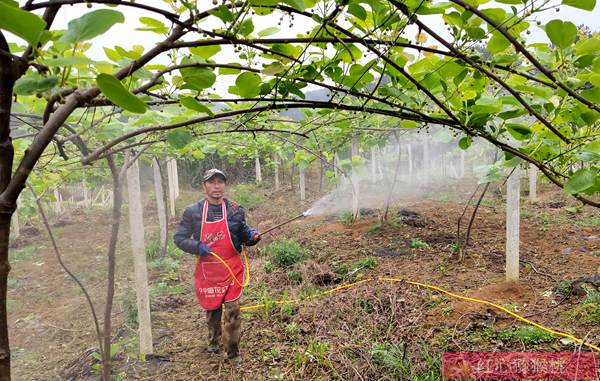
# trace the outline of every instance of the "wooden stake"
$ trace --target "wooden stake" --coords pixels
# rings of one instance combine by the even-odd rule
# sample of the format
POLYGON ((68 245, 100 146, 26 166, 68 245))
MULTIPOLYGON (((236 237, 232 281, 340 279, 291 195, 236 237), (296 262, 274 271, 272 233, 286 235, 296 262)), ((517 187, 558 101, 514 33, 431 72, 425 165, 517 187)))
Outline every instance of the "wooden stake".
POLYGON ((300 196, 300 200, 303 201, 306 199, 305 190, 306 185, 305 182, 305 170, 303 167, 299 166, 299 184, 300 196))
POLYGON ((274 182, 276 192, 280 187, 279 178, 279 157, 277 153, 274 153, 274 158, 273 156, 274 162, 274 182))
POLYGON ((256 181, 257 183, 261 183, 262 181, 262 173, 260 160, 259 155, 257 150, 255 153, 255 165, 256 181))
POLYGON ((538 168, 534 165, 530 163, 529 168, 529 200, 534 203, 537 199, 537 184, 538 168))
POLYGON ((153 170, 154 184, 159 224, 159 230, 160 228, 159 236, 162 248, 164 248, 167 243, 167 221, 166 206, 164 200, 164 190, 162 184, 162 180, 159 163, 157 158, 154 158, 152 166, 153 170))
POLYGON ((175 182, 176 182, 174 169, 173 168, 173 164, 174 158, 167 158, 167 169, 168 187, 168 191, 170 211, 170 216, 175 218, 176 214, 175 205, 176 197, 175 182))
POLYGON ((520 168, 517 166, 509 177, 507 183, 506 220, 506 281, 517 281, 519 278, 519 246, 520 212, 520 168))
POLYGON ((149 354, 153 353, 153 349, 149 298, 146 259, 144 240, 144 232, 143 217, 138 163, 137 160, 128 168, 127 173, 128 205, 129 214, 130 236, 134 266, 139 328, 138 326, 140 345, 140 354, 149 354))

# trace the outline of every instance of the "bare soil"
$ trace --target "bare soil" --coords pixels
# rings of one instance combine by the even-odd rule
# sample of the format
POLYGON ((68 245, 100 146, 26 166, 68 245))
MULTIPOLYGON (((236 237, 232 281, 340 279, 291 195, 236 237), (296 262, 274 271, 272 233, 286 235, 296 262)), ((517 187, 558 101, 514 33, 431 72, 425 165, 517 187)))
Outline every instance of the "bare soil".
MULTIPOLYGON (((244 305, 267 303, 272 307, 243 312, 242 367, 231 366, 222 354, 210 355, 205 351, 206 331, 203 313, 199 310, 192 290, 194 259, 184 255, 177 277, 166 283, 181 287, 184 291, 153 297, 152 314, 156 356, 141 361, 135 354, 135 327, 129 327, 122 301, 133 282, 126 228, 119 245, 117 300, 114 311, 117 342, 121 347, 115 359, 116 371, 124 379, 163 380, 309 380, 438 379, 441 352, 463 350, 571 351, 576 347, 555 337, 541 340, 509 339, 503 333, 523 325, 512 317, 483 305, 452 299, 409 284, 373 281, 323 296, 313 295, 339 285, 382 276, 425 282, 453 292, 495 302, 552 329, 564 331, 598 345, 600 341, 600 323, 573 315, 586 297, 568 294, 570 282, 600 272, 600 218, 596 210, 586 209, 580 213, 570 213, 563 207, 572 201, 550 189, 535 203, 523 202, 521 241, 521 282, 504 283, 504 201, 492 198, 478 211, 470 246, 466 248, 461 262, 454 250, 457 220, 462 212, 464 194, 450 202, 444 196, 393 206, 391 222, 381 224, 375 212, 349 226, 331 217, 312 217, 293 222, 263 239, 250 253, 252 283, 245 292, 244 305), (278 238, 293 238, 310 250, 311 258, 289 269, 265 270, 267 244, 278 238), (399 216, 400 210, 417 212, 421 222, 407 225, 399 216), (273 306, 272 300, 304 299, 298 303, 273 306), (369 258, 374 260, 374 267, 365 263, 369 258), (416 240, 428 245, 414 245, 416 240)), ((83 296, 58 265, 43 230, 30 240, 33 253, 27 258, 13 260, 9 296, 9 319, 15 380, 97 379, 92 353, 96 345, 93 326, 83 296)), ((94 211, 73 215, 56 230, 65 261, 89 288, 99 312, 103 310, 109 225, 106 211, 94 211)), ((264 191, 268 201, 248 212, 249 223, 263 230, 310 207, 312 199, 300 204, 295 193, 264 191)), ((148 204, 147 237, 155 235, 156 220, 148 204)), ((153 287, 162 281, 160 268, 151 271, 153 287)), ((179 208, 196 195, 186 194, 179 208)))

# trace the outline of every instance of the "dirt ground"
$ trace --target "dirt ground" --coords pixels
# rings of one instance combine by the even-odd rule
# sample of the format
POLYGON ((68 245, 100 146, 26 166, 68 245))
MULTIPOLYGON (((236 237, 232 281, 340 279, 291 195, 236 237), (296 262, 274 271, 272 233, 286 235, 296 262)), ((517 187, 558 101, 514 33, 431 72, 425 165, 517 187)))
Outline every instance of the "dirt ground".
MULTIPOLYGON (((523 202, 521 229, 521 282, 504 283, 504 204, 499 195, 490 194, 477 214, 469 247, 463 249, 462 260, 455 249, 457 220, 463 210, 469 190, 438 193, 418 201, 393 206, 388 223, 380 223, 378 210, 363 210, 363 217, 350 226, 333 216, 304 218, 274 232, 249 252, 252 281, 243 298, 244 305, 265 304, 269 307, 243 313, 242 367, 233 367, 220 355, 206 354, 206 327, 192 291, 194 258, 181 256, 176 271, 164 261, 150 269, 153 289, 159 290, 152 299, 152 316, 156 355, 143 361, 136 356, 135 328, 131 323, 127 292, 133 281, 127 234, 123 234, 119 243, 117 295, 114 311, 116 332, 115 374, 122 379, 159 380, 356 380, 393 379, 438 380, 442 351, 571 351, 577 348, 571 342, 522 328, 523 324, 504 313, 483 305, 453 299, 409 284, 377 281, 377 277, 392 277, 432 284, 456 293, 495 302, 552 329, 564 331, 598 345, 600 341, 599 313, 586 301, 585 290, 594 287, 584 283, 572 291, 571 282, 600 272, 600 214, 590 208, 574 214, 563 206, 576 205, 565 196, 549 188, 536 203, 523 202), (310 258, 289 269, 264 270, 269 259, 265 249, 270 241, 282 238, 294 238, 311 252, 310 258), (337 286, 371 278, 376 280, 325 295, 319 293, 337 286), (303 299, 298 303, 273 304, 275 300, 303 299)), ((97 346, 88 308, 79 290, 58 265, 43 229, 38 235, 11 253, 12 267, 9 288, 9 324, 15 380, 98 379, 92 354, 97 346)), ((104 305, 106 258, 109 228, 107 211, 85 211, 70 216, 55 229, 65 261, 87 286, 100 315, 104 305)), ((248 222, 262 230, 306 210, 318 195, 301 204, 293 192, 261 190, 268 201, 248 211, 248 222)), ((155 236, 156 217, 151 206, 147 205, 147 237, 155 236)), ((179 202, 179 210, 196 196, 187 192, 179 202)))

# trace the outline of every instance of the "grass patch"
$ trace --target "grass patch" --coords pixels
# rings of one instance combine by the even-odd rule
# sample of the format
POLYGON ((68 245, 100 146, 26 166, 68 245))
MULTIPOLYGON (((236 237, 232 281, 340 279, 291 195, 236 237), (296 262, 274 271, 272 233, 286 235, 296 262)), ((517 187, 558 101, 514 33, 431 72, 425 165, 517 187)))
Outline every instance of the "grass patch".
POLYGON ((413 239, 412 239, 410 244, 410 248, 417 249, 421 249, 430 248, 429 244, 428 244, 420 239, 421 238, 415 238, 413 239))
POLYGON ((262 203, 265 199, 263 194, 256 185, 250 184, 240 184, 233 187, 232 192, 233 197, 236 202, 240 205, 247 209, 251 209, 262 203))
POLYGON ((30 260, 36 256, 37 255, 37 251, 35 246, 31 245, 32 246, 27 246, 20 249, 14 250, 10 250, 9 253, 9 260, 12 261, 25 261, 30 260))
POLYGON ((402 345, 386 341, 386 342, 374 344, 369 353, 372 359, 374 364, 383 374, 387 374, 392 379, 403 379, 415 381, 441 381, 443 376, 440 374, 441 364, 441 354, 433 354, 426 345, 421 345, 418 354, 413 354, 407 348, 406 344, 402 345), (423 362, 420 364, 416 364, 415 359, 418 359, 423 362))
POLYGON ((371 257, 367 257, 355 263, 353 267, 356 269, 373 269, 378 266, 378 262, 375 258, 371 257))
MULTIPOLYGON (((162 258, 162 246, 159 238, 156 238, 146 243, 145 248, 146 253, 146 257, 149 261, 153 261, 162 258)), ((168 239, 167 246, 167 256, 174 258, 181 258, 185 253, 176 246, 172 240, 168 239)))
POLYGON ((553 335, 539 328, 531 326, 522 327, 512 328, 508 330, 501 332, 499 336, 502 340, 509 341, 517 341, 527 345, 544 343, 553 341, 556 338, 553 335))
POLYGON ((568 319, 574 321, 585 324, 588 323, 595 323, 600 324, 600 292, 594 291, 589 291, 585 299, 581 301, 578 305, 568 311, 567 314, 568 319))
POLYGON ((345 225, 348 226, 352 225, 354 221, 354 215, 352 211, 348 210, 341 213, 340 212, 339 218, 340 222, 345 225))
POLYGON ((282 268, 287 268, 309 257, 310 255, 309 251, 303 247, 296 241, 289 239, 281 239, 272 242, 265 249, 273 265, 282 268))

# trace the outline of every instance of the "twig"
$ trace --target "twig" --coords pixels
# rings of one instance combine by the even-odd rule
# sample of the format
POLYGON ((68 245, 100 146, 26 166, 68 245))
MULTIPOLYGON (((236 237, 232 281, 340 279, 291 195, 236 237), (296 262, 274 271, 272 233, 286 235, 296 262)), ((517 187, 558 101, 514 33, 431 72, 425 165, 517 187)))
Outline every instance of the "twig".
POLYGON ((96 335, 99 343, 100 352, 102 353, 102 336, 100 331, 99 324, 93 303, 86 289, 79 279, 72 273, 64 263, 52 231, 42 205, 41 201, 28 181, 27 186, 35 200, 41 217, 50 239, 58 261, 63 270, 76 282, 84 295, 89 306, 93 319, 96 331, 96 335))

